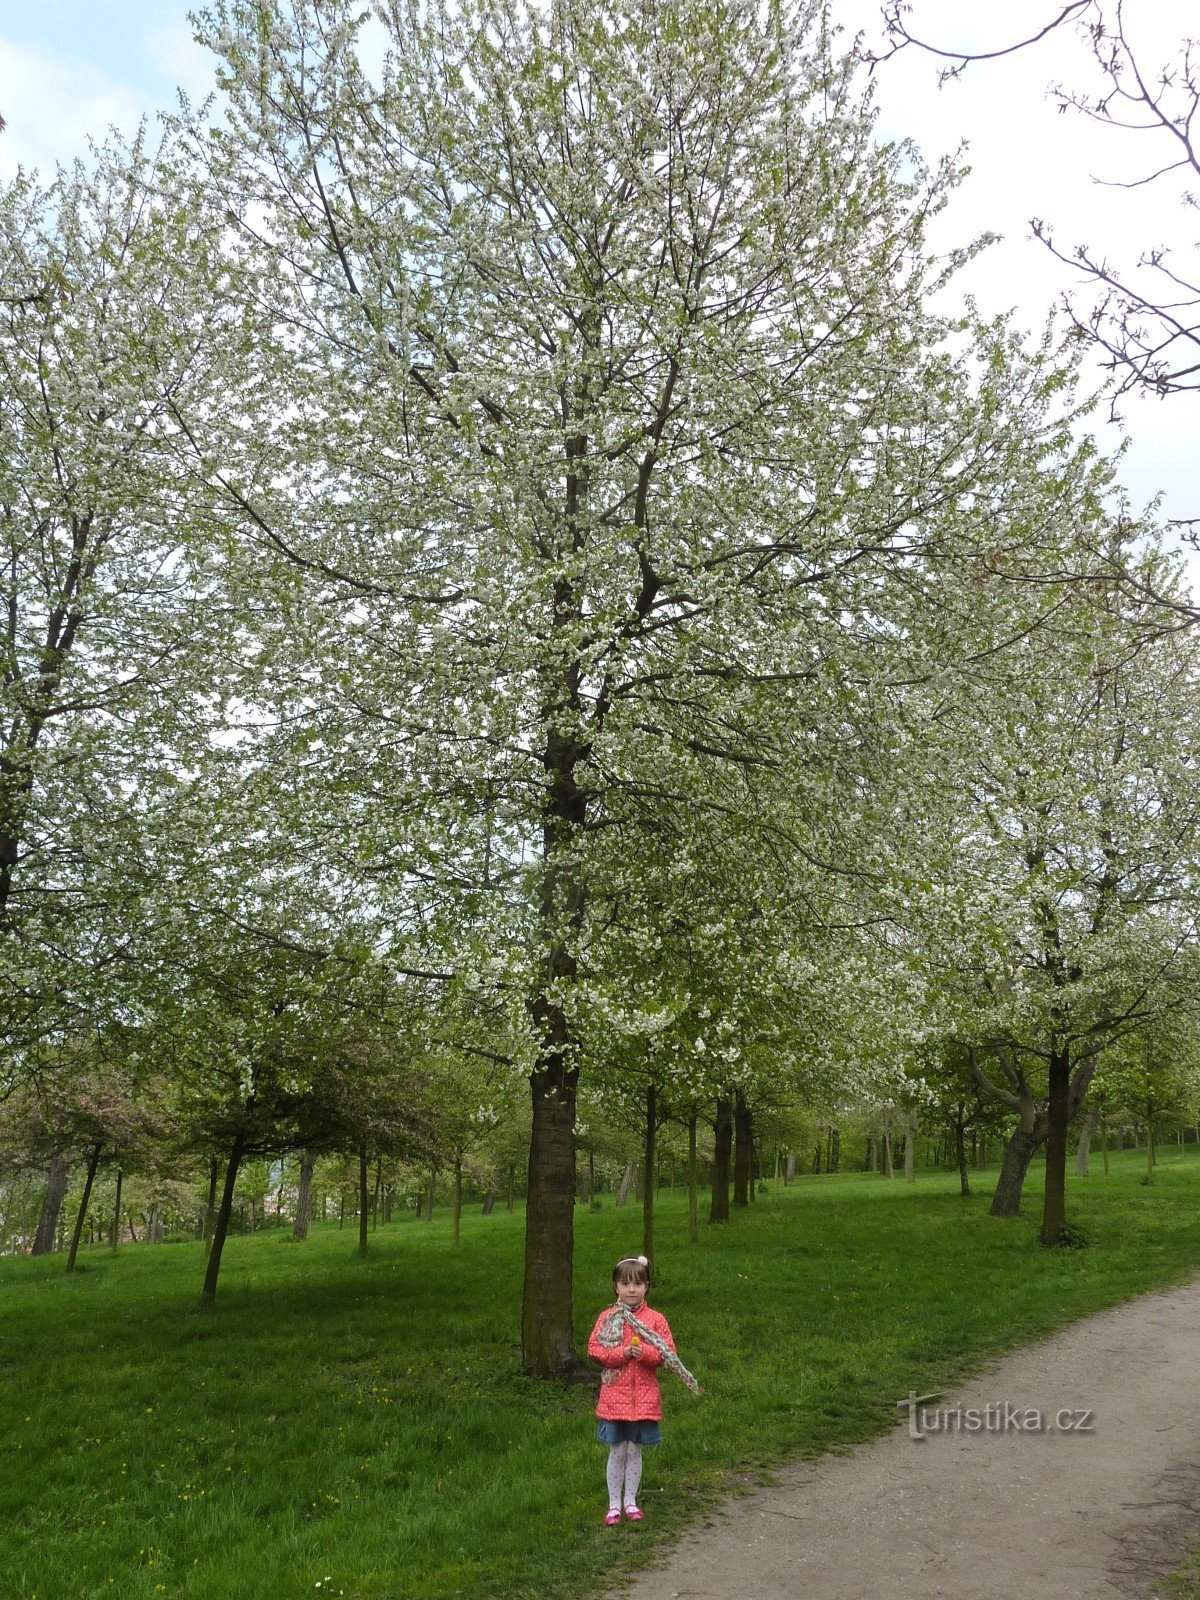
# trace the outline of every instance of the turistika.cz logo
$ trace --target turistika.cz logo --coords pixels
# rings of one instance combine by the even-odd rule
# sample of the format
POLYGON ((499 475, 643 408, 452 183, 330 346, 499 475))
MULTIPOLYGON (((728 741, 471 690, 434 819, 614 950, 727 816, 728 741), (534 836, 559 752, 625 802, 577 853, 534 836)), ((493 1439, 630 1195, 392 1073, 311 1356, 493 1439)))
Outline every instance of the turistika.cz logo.
POLYGON ((919 1442, 932 1433, 1091 1433, 1095 1431, 1094 1412, 1091 1408, 1061 1408, 1053 1412, 1044 1412, 1040 1408, 1016 1405, 1008 1401, 991 1402, 978 1407, 934 1405, 929 1404, 942 1398, 938 1393, 919 1395, 911 1390, 908 1396, 896 1402, 897 1408, 908 1412, 909 1437, 919 1442))

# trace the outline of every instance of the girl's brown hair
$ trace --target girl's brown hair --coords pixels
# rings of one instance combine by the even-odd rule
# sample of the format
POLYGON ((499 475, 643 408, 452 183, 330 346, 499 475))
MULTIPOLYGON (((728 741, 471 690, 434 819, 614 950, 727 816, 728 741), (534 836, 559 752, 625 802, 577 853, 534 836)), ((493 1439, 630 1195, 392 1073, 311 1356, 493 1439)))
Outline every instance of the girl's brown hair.
POLYGON ((614 1289, 623 1283, 641 1283, 649 1287, 651 1279, 648 1265, 643 1258, 631 1257, 619 1261, 612 1271, 614 1289))

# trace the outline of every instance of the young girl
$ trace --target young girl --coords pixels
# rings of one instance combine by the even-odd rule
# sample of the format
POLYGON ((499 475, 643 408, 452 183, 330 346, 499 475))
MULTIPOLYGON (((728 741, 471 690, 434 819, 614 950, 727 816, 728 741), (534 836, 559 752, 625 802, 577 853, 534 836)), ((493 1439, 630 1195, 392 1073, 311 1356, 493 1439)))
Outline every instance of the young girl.
POLYGON ((660 1443, 662 1407, 657 1368, 666 1360, 694 1389, 695 1381, 678 1360, 667 1319, 645 1303, 650 1280, 646 1256, 622 1258, 613 1270, 613 1281, 618 1303, 600 1314, 589 1340, 588 1353, 604 1365, 596 1414, 600 1420, 596 1438, 609 1446, 607 1473, 609 1509, 604 1522, 610 1526, 620 1522, 623 1504, 626 1520, 639 1521, 644 1517, 636 1502, 641 1475, 643 1446, 660 1443), (664 1345, 667 1354, 642 1336, 627 1319, 626 1312, 664 1345))

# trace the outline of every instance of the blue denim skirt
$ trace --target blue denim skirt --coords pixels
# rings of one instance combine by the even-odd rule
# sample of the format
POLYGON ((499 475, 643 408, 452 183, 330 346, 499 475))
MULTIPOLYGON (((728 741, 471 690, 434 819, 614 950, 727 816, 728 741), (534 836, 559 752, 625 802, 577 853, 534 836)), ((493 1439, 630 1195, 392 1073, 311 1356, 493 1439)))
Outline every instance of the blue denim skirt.
POLYGON ((652 1446, 661 1442, 661 1431, 659 1421, 653 1420, 618 1421, 603 1419, 598 1424, 597 1441, 609 1445, 630 1441, 641 1445, 652 1446))

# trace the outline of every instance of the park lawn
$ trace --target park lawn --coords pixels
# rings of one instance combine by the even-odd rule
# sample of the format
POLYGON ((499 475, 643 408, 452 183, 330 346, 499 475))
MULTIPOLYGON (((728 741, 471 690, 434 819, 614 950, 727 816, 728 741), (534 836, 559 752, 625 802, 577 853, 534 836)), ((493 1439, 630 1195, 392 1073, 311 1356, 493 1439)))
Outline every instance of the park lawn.
MULTIPOLYGON (((381 1600, 583 1595, 625 1572, 724 1494, 781 1461, 857 1442, 895 1423, 899 1396, 941 1388, 996 1354, 1098 1308, 1200 1271, 1200 1151, 1167 1148, 1153 1188, 1141 1185, 1144 1156, 1115 1156, 1112 1175, 1069 1180, 1069 1219, 1091 1237, 1087 1248, 1046 1251, 1036 1241, 1041 1175, 1031 1172, 1024 1218, 996 1223, 985 1214, 992 1175, 965 1201, 950 1174, 920 1174, 914 1186, 868 1174, 812 1178, 769 1192, 689 1248, 684 1197, 663 1195, 658 1214, 658 1280, 650 1299, 669 1317, 681 1354, 706 1388, 699 1398, 664 1374, 664 1445, 646 1453, 642 1526, 604 1529, 604 1449, 594 1441, 594 1389, 528 1382, 518 1368, 522 1214, 467 1215, 455 1246, 446 1212, 427 1225, 408 1217, 374 1233, 366 1260, 355 1257, 356 1233, 326 1224, 299 1246, 282 1229, 228 1242, 215 1313, 196 1311, 204 1257, 193 1243, 87 1251, 73 1280, 63 1276, 63 1257, 0 1261, 0 1594, 7 1600, 153 1600, 286 1600, 318 1594, 381 1600)), ((576 1216, 576 1305, 580 1346, 609 1297, 612 1260, 640 1246, 640 1210, 604 1208, 576 1216)))

